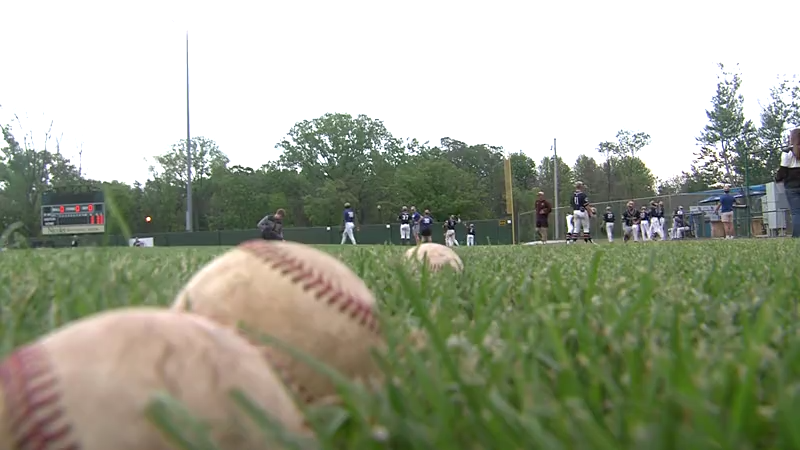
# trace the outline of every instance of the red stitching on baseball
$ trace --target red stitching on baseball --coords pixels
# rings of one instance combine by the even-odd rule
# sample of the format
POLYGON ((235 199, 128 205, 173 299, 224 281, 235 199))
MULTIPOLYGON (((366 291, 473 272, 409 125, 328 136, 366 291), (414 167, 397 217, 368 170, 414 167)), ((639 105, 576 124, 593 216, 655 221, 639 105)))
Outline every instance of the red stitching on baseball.
POLYGON ((299 284, 307 291, 313 290, 319 299, 326 299, 326 303, 333 307, 338 307, 339 311, 347 314, 361 325, 375 333, 379 333, 379 323, 373 312, 371 305, 366 304, 358 298, 338 288, 321 274, 317 273, 311 268, 307 267, 301 260, 284 251, 277 245, 270 245, 258 239, 240 244, 244 249, 251 250, 259 256, 265 257, 270 265, 283 274, 291 277, 292 281, 299 284))
POLYGON ((17 450, 45 450, 49 449, 70 450, 80 450, 79 444, 72 442, 66 442, 70 436, 71 428, 68 424, 58 424, 64 415, 59 403, 60 395, 58 391, 57 380, 51 369, 47 356, 39 345, 28 345, 12 353, 0 366, 0 385, 8 401, 6 408, 9 418, 10 433, 17 450))

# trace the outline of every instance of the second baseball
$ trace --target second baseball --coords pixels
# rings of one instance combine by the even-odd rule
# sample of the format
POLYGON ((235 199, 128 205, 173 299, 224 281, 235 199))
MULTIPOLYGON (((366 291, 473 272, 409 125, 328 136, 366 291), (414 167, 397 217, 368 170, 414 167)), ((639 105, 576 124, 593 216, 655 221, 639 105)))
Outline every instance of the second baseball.
MULTIPOLYGON (((331 255, 309 246, 289 242, 260 240, 246 242, 218 257, 195 274, 178 294, 173 305, 174 310, 191 311, 232 327, 240 325, 252 342, 261 345, 255 333, 271 336, 311 356, 353 380, 368 381, 378 376, 379 372, 370 352, 384 345, 375 311, 375 298, 364 282, 343 263, 331 255)), ((266 354, 282 374, 286 383, 307 403, 330 399, 336 392, 333 384, 326 376, 307 364, 271 346, 265 346, 266 354)))
POLYGON ((449 247, 436 243, 423 243, 416 247, 407 250, 405 254, 405 258, 420 262, 426 261, 429 268, 433 271, 437 271, 445 267, 449 267, 458 272, 463 271, 463 263, 460 257, 449 247))

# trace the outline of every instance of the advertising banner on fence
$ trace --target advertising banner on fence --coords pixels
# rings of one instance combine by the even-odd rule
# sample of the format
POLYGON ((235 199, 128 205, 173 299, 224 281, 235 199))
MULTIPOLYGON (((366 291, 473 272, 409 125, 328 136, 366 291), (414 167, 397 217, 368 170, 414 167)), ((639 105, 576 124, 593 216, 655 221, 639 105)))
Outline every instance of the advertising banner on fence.
POLYGON ((154 247, 154 239, 151 237, 143 237, 137 238, 129 239, 129 246, 134 247, 154 247))

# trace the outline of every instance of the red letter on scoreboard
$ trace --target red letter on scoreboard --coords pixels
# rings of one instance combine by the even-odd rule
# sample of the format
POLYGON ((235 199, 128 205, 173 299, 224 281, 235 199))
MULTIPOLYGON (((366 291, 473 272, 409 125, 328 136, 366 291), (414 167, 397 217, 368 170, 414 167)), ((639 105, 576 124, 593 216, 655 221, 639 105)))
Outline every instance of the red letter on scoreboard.
POLYGON ((80 212, 80 207, 81 206, 77 205, 75 207, 75 212, 80 212))

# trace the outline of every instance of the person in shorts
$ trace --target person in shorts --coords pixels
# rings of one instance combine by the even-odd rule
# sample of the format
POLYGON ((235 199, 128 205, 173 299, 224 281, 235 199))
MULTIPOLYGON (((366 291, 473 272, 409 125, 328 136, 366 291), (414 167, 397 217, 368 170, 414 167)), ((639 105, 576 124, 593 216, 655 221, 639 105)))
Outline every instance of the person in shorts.
POLYGON ((418 245, 421 241, 420 236, 420 223, 422 216, 417 210, 415 206, 411 206, 410 209, 411 213, 412 231, 416 244, 418 245))
POLYGON ((547 243, 548 235, 548 219, 549 215, 552 211, 552 205, 545 198, 544 193, 540 191, 537 196, 537 199, 535 203, 536 218, 536 222, 535 224, 537 232, 539 235, 542 243, 547 243))
POLYGON ((422 242, 432 242, 432 227, 434 220, 430 214, 430 211, 426 209, 424 213, 419 221, 419 233, 422 242))
POLYGON ((737 202, 734 196, 730 194, 730 184, 725 184, 723 188, 723 195, 720 196, 719 202, 716 208, 715 213, 719 214, 724 229, 725 239, 733 239, 735 234, 733 219, 733 210, 734 206, 737 202))

